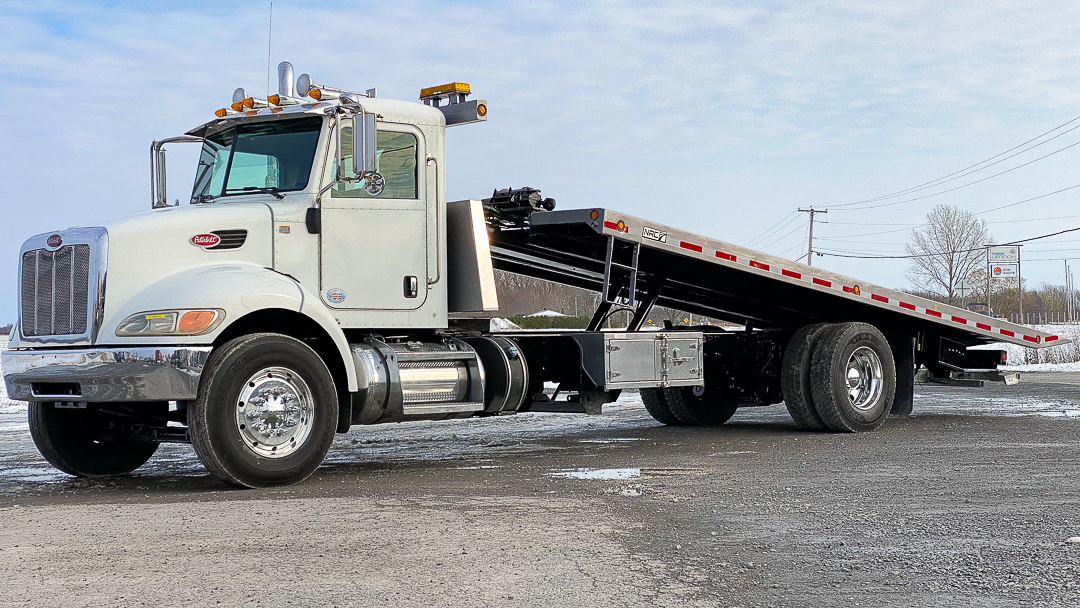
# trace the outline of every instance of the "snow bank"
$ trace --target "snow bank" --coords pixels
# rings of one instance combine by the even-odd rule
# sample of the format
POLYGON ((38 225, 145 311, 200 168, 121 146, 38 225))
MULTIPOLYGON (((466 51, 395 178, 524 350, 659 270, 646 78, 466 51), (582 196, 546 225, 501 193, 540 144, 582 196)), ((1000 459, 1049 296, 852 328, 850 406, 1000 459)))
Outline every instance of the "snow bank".
POLYGON ((1002 349, 1008 352, 1008 370, 1013 371, 1080 371, 1080 325, 1074 324, 1031 325, 1035 329, 1070 340, 1072 343, 1040 349, 1034 349, 1014 344, 998 343, 977 347, 981 349, 1002 349))

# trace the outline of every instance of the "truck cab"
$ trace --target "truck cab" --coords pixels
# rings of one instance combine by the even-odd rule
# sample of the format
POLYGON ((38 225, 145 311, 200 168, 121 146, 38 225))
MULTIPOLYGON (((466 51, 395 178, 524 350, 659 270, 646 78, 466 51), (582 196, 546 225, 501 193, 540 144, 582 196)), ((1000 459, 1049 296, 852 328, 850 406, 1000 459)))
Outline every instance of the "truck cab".
MULTIPOLYGON (((272 366, 280 373, 257 381, 247 413, 229 412, 231 434, 222 441, 247 444, 251 471, 259 469, 258 459, 298 463, 270 475, 217 472, 236 484, 253 485, 299 480, 320 462, 334 430, 347 430, 354 418, 366 422, 408 418, 407 405, 424 405, 410 414, 430 416, 483 409, 480 365, 469 345, 435 335, 448 326, 447 211, 443 170, 446 126, 485 121, 487 102, 467 100, 469 86, 457 82, 422 91, 422 103, 377 98, 374 88, 362 94, 313 84, 305 73, 294 86, 291 64, 279 65, 279 93, 262 101, 237 90, 231 107, 218 110, 215 118, 183 135, 151 144, 152 208, 97 226, 56 231, 27 239, 20 252, 20 319, 4 355, 5 378, 11 398, 30 400, 32 428, 45 457, 65 472, 88 475, 120 473, 140 465, 160 440, 187 440, 216 452, 212 436, 200 442, 166 423, 190 424, 188 405, 200 400, 200 387, 222 346, 243 337, 262 336, 305 362, 272 366), (199 144, 201 151, 188 205, 165 200, 166 145, 199 144), (104 464, 94 445, 110 445, 110 457, 129 452, 132 456, 104 464), (98 427, 93 439, 77 439, 75 427, 98 427), (392 373, 386 359, 411 361, 392 373), (400 356, 388 344, 408 344, 400 356), (363 378, 356 369, 380 368, 363 378)), ((498 307, 491 292, 479 309, 498 307)))

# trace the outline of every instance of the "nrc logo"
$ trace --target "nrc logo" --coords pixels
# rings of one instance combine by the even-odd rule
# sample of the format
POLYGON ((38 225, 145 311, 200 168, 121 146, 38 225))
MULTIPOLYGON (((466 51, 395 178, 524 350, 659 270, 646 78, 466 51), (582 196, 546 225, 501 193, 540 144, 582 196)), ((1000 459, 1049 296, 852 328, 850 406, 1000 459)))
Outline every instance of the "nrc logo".
POLYGON ((643 226, 642 231, 642 236, 647 239, 653 240, 662 243, 667 243, 667 233, 647 226, 643 226))

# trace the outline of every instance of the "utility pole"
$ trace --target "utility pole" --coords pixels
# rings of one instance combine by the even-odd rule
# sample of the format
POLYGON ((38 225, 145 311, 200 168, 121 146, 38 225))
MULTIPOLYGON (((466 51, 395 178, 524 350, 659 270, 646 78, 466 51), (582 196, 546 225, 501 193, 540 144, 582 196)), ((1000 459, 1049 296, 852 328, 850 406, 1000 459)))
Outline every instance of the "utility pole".
POLYGON ((807 258, 807 265, 812 266, 813 240, 814 219, 816 214, 826 214, 828 210, 816 210, 811 206, 807 209, 798 208, 798 212, 804 212, 809 214, 809 238, 807 258))
POLYGON ((1023 298, 1024 296, 1022 282, 1022 277, 1020 261, 1020 248, 1023 245, 1016 245, 1017 249, 1017 274, 1019 298, 1019 307, 1020 323, 1024 324, 1023 305, 1023 298))

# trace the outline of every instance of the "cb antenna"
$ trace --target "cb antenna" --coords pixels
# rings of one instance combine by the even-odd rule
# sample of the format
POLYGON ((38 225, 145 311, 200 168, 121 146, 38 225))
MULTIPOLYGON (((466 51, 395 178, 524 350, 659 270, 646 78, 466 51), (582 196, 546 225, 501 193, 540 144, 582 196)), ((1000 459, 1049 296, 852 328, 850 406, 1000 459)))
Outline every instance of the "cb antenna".
POLYGON ((266 88, 266 96, 269 97, 271 72, 271 54, 272 32, 272 0, 270 3, 269 16, 268 39, 267 75, 266 88))

